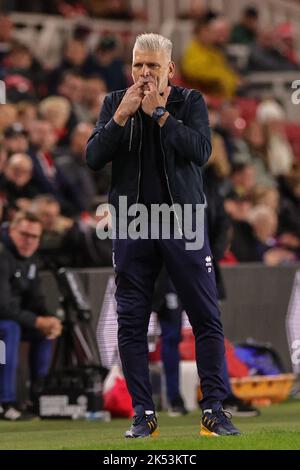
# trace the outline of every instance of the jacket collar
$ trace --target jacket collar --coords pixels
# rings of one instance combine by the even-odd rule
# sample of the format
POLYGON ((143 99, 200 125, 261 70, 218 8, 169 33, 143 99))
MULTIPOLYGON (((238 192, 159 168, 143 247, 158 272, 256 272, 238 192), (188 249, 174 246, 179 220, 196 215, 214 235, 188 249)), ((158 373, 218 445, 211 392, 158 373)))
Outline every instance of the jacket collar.
POLYGON ((171 103, 184 101, 183 91, 184 89, 180 87, 171 85, 171 91, 167 101, 167 105, 171 103))

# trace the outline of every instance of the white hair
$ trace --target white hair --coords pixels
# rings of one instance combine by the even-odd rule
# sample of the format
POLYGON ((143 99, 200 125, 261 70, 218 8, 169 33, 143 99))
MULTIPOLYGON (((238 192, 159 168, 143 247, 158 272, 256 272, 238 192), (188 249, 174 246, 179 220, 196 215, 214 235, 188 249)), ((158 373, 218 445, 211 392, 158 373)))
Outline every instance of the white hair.
POLYGON ((152 33, 144 33, 137 36, 136 39, 133 50, 133 54, 135 50, 148 51, 164 51, 168 55, 171 61, 173 44, 170 40, 158 34, 152 33))

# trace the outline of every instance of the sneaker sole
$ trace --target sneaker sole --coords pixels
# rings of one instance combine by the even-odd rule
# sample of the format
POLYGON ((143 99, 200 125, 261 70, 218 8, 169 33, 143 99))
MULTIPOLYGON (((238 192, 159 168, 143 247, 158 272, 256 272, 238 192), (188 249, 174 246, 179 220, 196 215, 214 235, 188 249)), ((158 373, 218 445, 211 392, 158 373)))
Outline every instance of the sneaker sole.
POLYGON ((127 439, 136 439, 145 438, 155 438, 159 437, 160 432, 159 429, 156 429, 153 433, 146 435, 138 436, 130 435, 126 435, 125 433, 124 437, 127 439))
POLYGON ((219 437, 219 435, 209 430, 202 424, 201 425, 200 434, 201 436, 210 437, 219 437))
POLYGON ((223 437, 234 436, 238 436, 242 435, 240 433, 230 434, 225 434, 223 435, 215 433, 209 430, 202 424, 201 423, 200 435, 206 437, 223 437))
POLYGON ((149 436, 152 438, 158 438, 160 434, 160 433, 159 429, 157 429, 149 436))

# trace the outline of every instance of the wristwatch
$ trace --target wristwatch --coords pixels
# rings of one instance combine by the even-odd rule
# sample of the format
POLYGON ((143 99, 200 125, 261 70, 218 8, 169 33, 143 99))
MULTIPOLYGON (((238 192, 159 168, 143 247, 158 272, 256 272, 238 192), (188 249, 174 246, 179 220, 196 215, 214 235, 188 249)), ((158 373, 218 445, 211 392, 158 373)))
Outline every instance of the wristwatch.
POLYGON ((152 114, 152 118, 156 123, 167 111, 167 109, 161 106, 158 107, 157 106, 152 114))

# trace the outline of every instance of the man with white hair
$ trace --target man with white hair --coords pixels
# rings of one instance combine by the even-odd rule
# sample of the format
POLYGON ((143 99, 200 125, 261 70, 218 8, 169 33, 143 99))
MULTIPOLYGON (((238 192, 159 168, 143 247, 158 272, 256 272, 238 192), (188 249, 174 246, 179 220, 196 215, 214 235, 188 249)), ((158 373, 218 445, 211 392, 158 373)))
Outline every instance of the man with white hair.
MULTIPOLYGON (((173 209, 174 219, 168 223, 172 233, 167 239, 160 233, 158 238, 122 238, 118 226, 113 244, 114 264, 116 274, 116 297, 119 328, 118 332, 119 350, 125 379, 132 398, 135 414, 131 428, 125 433, 125 437, 136 438, 157 435, 157 423, 149 376, 147 336, 154 282, 164 262, 189 317, 196 339, 197 365, 203 393, 201 434, 211 436, 240 434, 221 407, 226 394, 226 388, 222 376, 224 361, 224 339, 218 306, 215 279, 207 233, 202 220, 204 239, 202 247, 188 250, 186 233, 182 233, 178 215, 179 210, 189 204, 195 211, 205 205, 201 169, 211 154, 210 133, 205 103, 200 93, 171 85, 170 80, 174 77, 175 66, 172 60, 172 42, 161 36, 153 33, 138 35, 133 51, 132 75, 134 83, 129 89, 110 93, 104 101, 99 120, 88 142, 86 154, 88 166, 97 171, 112 160, 112 177, 109 202, 117 211, 121 197, 127 196, 127 207, 141 203, 149 209, 164 204, 173 209)), ((168 222, 163 218, 159 228, 168 222)), ((126 214, 120 213, 119 218, 125 218, 126 214)), ((150 219, 151 230, 154 222, 150 219)))

